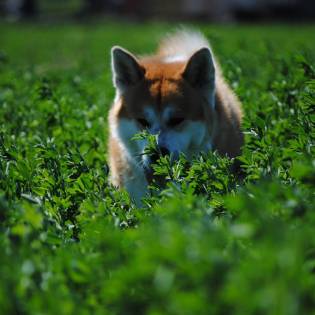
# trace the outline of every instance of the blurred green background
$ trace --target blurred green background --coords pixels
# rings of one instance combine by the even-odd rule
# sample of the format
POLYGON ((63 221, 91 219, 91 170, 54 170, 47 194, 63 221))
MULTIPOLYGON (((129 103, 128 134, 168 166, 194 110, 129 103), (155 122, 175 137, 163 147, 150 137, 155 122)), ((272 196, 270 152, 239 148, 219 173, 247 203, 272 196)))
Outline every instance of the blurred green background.
POLYGON ((124 2, 102 9, 99 14, 82 1, 37 1, 37 8, 32 14, 9 10, 3 0, 0 26, 0 314, 61 314, 160 315, 259 314, 286 315, 315 314, 315 213, 314 113, 315 95, 315 27, 310 14, 297 15, 296 24, 267 22, 289 21, 297 1, 286 1, 287 9, 277 17, 278 8, 241 10, 214 16, 210 14, 178 14, 171 2, 160 12, 139 12, 123 9, 124 2), (138 54, 153 52, 159 39, 181 23, 201 30, 209 40, 222 67, 224 75, 242 101, 244 112, 243 128, 246 139, 242 154, 237 160, 240 165, 239 173, 233 170, 234 161, 213 153, 203 154, 191 162, 182 159, 174 165, 162 160, 156 171, 167 178, 170 184, 158 195, 158 187, 152 187, 153 193, 146 199, 142 208, 135 207, 125 193, 109 185, 107 161, 107 114, 114 96, 110 65, 110 47, 118 44, 138 54), (245 21, 265 22, 252 24, 237 23, 245 21))

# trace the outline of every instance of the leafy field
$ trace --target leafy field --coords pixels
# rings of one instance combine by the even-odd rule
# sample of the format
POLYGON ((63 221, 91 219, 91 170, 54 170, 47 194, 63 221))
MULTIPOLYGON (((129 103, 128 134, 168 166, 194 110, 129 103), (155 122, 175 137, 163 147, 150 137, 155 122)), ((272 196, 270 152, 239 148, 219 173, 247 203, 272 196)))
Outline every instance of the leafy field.
POLYGON ((106 162, 107 115, 114 93, 111 81, 109 50, 112 45, 119 44, 138 53, 152 52, 159 37, 174 26, 165 24, 122 24, 108 23, 103 25, 0 25, 0 307, 0 314, 69 314, 174 315, 315 314, 315 162, 314 158, 315 50, 315 26, 200 26, 212 43, 227 78, 242 100, 245 116, 243 125, 246 141, 242 156, 237 159, 242 168, 234 169, 235 162, 214 154, 202 155, 192 163, 182 160, 173 166, 163 159, 155 170, 169 179, 168 187, 159 194, 154 186, 152 197, 146 199, 144 208, 138 209, 132 205, 126 194, 108 185, 108 168, 106 162))

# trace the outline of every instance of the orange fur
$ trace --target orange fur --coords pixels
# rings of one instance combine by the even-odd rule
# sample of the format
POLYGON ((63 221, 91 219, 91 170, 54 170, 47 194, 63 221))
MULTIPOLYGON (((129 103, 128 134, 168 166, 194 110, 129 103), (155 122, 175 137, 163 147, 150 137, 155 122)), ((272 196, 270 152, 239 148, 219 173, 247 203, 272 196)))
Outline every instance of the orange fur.
MULTIPOLYGON (((243 143, 243 136, 241 129, 242 110, 239 100, 224 80, 218 64, 214 61, 215 67, 215 107, 210 107, 205 96, 205 92, 191 85, 183 76, 189 60, 193 53, 207 44, 204 38, 189 32, 184 32, 163 41, 158 54, 154 56, 145 57, 138 59, 130 55, 136 61, 126 65, 131 73, 130 79, 131 83, 117 80, 117 85, 121 84, 123 88, 117 86, 117 96, 109 114, 110 133, 109 142, 109 160, 112 183, 119 187, 125 187, 129 185, 140 185, 144 190, 148 183, 147 178, 138 167, 130 154, 129 150, 117 134, 118 127, 122 119, 132 122, 140 118, 143 114, 143 109, 150 105, 158 114, 167 106, 171 108, 176 115, 186 120, 206 123, 209 135, 213 146, 220 154, 234 157, 239 154, 243 143), (165 59, 177 53, 177 49, 181 49, 180 53, 187 53, 186 60, 174 60, 174 62, 166 62, 165 59), (180 44, 182 39, 187 41, 192 40, 199 41, 199 47, 192 48, 186 43, 180 44), (133 63, 137 64, 136 72, 132 74, 133 63), (182 51, 186 45, 190 47, 190 52, 182 51)), ((176 127, 177 132, 181 132, 181 126, 176 127)), ((139 199, 138 195, 133 198, 139 199)))

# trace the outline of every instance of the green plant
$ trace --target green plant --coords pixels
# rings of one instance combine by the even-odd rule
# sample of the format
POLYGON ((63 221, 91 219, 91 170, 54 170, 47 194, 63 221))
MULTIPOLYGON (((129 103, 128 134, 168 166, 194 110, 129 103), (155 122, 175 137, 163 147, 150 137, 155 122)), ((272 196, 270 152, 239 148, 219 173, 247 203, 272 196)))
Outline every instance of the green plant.
MULTIPOLYGON (((133 51, 146 52, 154 46, 154 39, 171 26, 162 24, 139 25, 109 22, 105 25, 66 25, 53 27, 32 25, 1 24, 0 73, 0 314, 176 314, 180 315, 211 314, 315 314, 315 240, 313 236, 315 223, 314 204, 315 164, 314 160, 315 46, 313 26, 277 26, 201 27, 212 43, 223 67, 224 74, 243 102, 245 142, 242 155, 234 160, 219 156, 216 152, 204 153, 189 162, 182 155, 178 161, 172 161, 167 157, 160 158, 154 166, 156 176, 167 180, 163 189, 154 182, 142 208, 136 208, 130 201, 127 193, 109 185, 106 158, 107 112, 113 97, 108 51, 112 45, 120 43, 133 51), (130 33, 126 39, 125 33, 127 26, 130 33)), ((148 151, 155 150, 153 138, 148 151)))

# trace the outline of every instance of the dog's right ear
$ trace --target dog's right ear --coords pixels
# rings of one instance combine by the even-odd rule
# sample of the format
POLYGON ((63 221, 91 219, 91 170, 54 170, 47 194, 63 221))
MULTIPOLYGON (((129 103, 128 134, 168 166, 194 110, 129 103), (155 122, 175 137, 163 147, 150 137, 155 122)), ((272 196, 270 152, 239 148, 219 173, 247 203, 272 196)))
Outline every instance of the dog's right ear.
POLYGON ((111 51, 112 61, 112 65, 113 81, 114 85, 122 94, 125 90, 134 85, 143 79, 145 70, 139 64, 135 56, 118 46, 114 46, 111 51))

